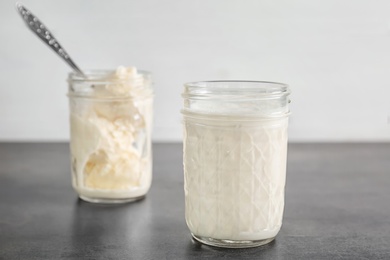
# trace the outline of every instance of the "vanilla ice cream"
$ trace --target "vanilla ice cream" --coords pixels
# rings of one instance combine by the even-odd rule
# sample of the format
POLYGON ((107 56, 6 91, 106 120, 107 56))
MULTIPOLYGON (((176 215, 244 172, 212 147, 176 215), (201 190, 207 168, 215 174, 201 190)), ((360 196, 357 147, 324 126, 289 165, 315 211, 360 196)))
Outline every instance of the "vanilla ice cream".
POLYGON ((132 67, 120 67, 114 72, 93 72, 89 75, 87 80, 79 79, 70 79, 70 89, 69 93, 71 112, 70 116, 71 136, 72 182, 74 188, 83 199, 96 202, 118 202, 130 200, 144 196, 150 187, 152 174, 151 149, 151 143, 150 139, 152 115, 152 92, 149 79, 132 67))

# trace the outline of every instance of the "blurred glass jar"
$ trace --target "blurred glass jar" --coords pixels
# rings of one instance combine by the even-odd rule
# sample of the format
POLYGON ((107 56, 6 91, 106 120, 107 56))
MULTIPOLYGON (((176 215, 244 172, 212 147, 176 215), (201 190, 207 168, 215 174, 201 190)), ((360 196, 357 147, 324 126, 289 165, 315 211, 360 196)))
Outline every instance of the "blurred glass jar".
POLYGON ((182 112, 184 119, 184 141, 183 162, 184 162, 186 221, 193 237, 200 242, 214 246, 238 248, 259 246, 271 242, 275 237, 281 228, 284 206, 284 192, 286 172, 288 109, 290 91, 287 85, 268 82, 233 81, 215 81, 213 82, 198 82, 186 84, 183 92, 184 106, 182 112))
POLYGON ((86 79, 74 73, 70 73, 68 78, 69 88, 68 92, 70 108, 70 122, 71 134, 70 145, 71 153, 72 185, 80 198, 86 201, 98 203, 123 203, 143 198, 150 188, 152 176, 152 162, 151 139, 153 104, 153 93, 150 73, 144 72, 137 72, 135 68, 120 67, 115 71, 86 71, 86 79))

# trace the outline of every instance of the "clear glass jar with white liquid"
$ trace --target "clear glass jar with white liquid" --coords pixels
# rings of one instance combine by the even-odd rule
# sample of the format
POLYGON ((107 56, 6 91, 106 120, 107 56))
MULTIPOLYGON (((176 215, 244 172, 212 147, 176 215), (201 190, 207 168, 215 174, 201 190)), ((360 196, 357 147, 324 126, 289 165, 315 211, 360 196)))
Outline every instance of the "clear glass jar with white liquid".
POLYGON ((185 84, 183 93, 184 105, 182 112, 184 119, 184 142, 183 161, 184 165, 186 221, 192 235, 198 241, 213 246, 237 248, 260 246, 272 241, 281 229, 284 206, 284 193, 286 174, 287 144, 288 109, 290 91, 287 85, 278 83, 247 81, 211 81, 185 84))

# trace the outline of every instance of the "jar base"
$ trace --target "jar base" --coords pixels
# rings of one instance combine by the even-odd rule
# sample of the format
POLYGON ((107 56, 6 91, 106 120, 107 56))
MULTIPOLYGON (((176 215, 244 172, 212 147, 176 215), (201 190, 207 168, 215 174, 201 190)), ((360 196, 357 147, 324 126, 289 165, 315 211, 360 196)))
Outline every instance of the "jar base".
POLYGON ((256 247, 260 246, 265 245, 271 242, 275 239, 275 237, 266 239, 258 240, 237 240, 217 239, 211 238, 198 236, 191 233, 192 237, 197 241, 203 244, 210 246, 226 248, 247 248, 256 247))
POLYGON ((144 198, 145 198, 146 195, 141 196, 133 198, 95 198, 82 195, 79 195, 79 198, 86 202, 98 204, 121 204, 128 203, 140 200, 144 198))

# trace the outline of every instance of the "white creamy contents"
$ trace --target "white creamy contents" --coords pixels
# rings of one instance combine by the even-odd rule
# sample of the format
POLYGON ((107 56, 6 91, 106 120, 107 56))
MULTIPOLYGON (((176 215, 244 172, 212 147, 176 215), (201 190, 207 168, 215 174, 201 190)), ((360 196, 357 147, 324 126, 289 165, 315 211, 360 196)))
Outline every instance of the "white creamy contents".
POLYGON ((226 118, 216 117, 212 119, 189 118, 185 119, 184 146, 184 162, 186 206, 186 218, 187 224, 192 233, 197 236, 217 239, 238 240, 261 240, 275 237, 281 228, 284 205, 284 195, 287 149, 287 118, 250 122, 237 122, 240 118, 232 116, 230 122, 226 118))
POLYGON ((115 73, 103 79, 107 82, 98 83, 93 86, 92 93, 88 98, 71 97, 71 114, 70 118, 71 128, 71 145, 73 181, 73 186, 79 194, 91 198, 109 198, 116 199, 133 198, 145 195, 151 185, 151 158, 150 145, 148 141, 151 124, 152 111, 150 90, 141 87, 144 83, 142 75, 138 74, 135 68, 119 67, 115 73))

